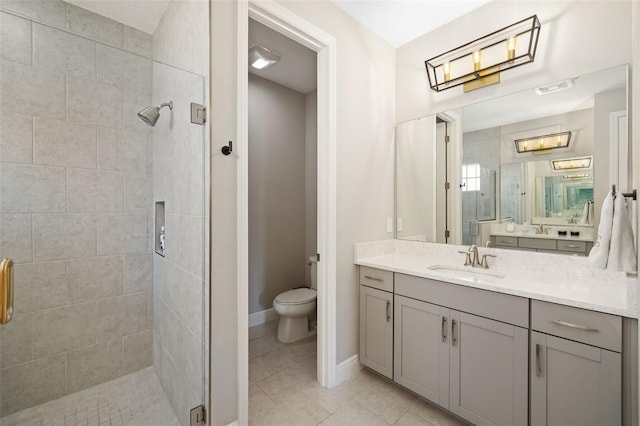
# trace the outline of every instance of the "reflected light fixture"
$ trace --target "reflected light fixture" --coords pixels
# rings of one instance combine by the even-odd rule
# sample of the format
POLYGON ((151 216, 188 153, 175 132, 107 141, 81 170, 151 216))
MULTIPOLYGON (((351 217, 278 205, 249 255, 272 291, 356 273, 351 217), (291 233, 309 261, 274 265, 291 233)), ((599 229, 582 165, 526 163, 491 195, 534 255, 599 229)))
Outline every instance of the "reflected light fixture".
POLYGON ((591 174, 585 173, 583 174, 577 174, 567 175, 563 175, 563 179, 576 179, 587 178, 591 176, 591 174))
POLYGON ((552 149, 563 148, 568 148, 571 138, 571 134, 570 130, 565 132, 562 132, 520 139, 515 139, 515 148, 518 153, 523 153, 532 152, 534 155, 550 153, 552 149))
POLYGON ((534 15, 530 17, 424 61, 431 89, 438 92, 458 86, 463 84, 465 92, 500 82, 500 73, 506 70, 520 66, 534 61, 536 52, 541 25, 538 16, 534 15))
POLYGON ((564 170, 583 169, 587 169, 591 167, 592 157, 588 156, 586 157, 580 157, 572 158, 557 160, 552 160, 552 165, 554 170, 564 170))
POLYGON ((278 54, 262 46, 255 44, 249 49, 249 53, 248 57, 250 66, 255 69, 260 70, 267 68, 273 65, 278 62, 282 58, 278 54))

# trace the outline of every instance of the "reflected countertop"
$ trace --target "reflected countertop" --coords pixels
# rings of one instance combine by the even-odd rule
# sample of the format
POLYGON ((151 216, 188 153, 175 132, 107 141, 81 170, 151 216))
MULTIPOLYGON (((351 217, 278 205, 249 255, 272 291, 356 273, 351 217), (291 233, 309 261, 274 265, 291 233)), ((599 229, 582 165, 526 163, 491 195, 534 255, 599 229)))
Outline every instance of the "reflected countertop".
MULTIPOLYGON (((429 266, 440 265, 462 266, 466 256, 457 252, 461 250, 468 250, 466 246, 439 244, 413 241, 391 240, 355 244, 354 263, 360 265, 492 291, 638 319, 638 277, 622 272, 613 272, 591 268, 586 257, 533 252, 525 252, 492 248, 479 248, 480 254, 489 253, 498 256, 490 259, 490 272, 505 278, 485 277, 470 278, 464 272, 458 276, 450 271, 444 274, 436 270, 430 270, 429 266)), ((472 271, 472 267, 465 267, 472 271)))

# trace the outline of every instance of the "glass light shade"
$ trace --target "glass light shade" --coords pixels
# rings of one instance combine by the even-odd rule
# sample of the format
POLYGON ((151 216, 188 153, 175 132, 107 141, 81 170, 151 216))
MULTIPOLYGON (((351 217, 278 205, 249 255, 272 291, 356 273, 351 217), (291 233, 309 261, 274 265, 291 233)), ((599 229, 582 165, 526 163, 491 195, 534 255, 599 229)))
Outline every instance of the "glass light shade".
POLYGON ((568 148, 571 138, 571 131, 564 132, 519 139, 515 139, 515 148, 518 153, 522 153, 561 148, 568 148))
POLYGON ((587 157, 580 157, 558 160, 552 160, 552 165, 554 170, 566 170, 583 169, 587 169, 591 167, 592 158, 589 156, 587 157))

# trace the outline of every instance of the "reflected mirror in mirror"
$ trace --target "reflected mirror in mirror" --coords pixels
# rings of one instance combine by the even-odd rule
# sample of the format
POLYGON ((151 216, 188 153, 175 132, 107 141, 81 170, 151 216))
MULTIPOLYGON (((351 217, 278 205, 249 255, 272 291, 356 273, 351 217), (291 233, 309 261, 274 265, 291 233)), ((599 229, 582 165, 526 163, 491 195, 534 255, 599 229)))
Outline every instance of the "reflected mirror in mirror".
POLYGON ((571 254, 588 254, 597 231, 602 201, 613 183, 625 191, 629 174, 627 129, 628 67, 624 65, 570 79, 567 90, 541 95, 533 89, 467 106, 460 109, 399 124, 396 133, 396 238, 445 243, 485 245, 487 241, 506 248, 552 251, 571 254))

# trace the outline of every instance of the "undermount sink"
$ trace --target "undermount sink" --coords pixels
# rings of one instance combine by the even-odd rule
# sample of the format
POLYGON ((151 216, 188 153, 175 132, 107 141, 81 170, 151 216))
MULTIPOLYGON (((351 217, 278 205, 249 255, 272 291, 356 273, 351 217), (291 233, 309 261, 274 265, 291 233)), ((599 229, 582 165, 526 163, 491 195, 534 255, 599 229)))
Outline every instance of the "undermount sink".
POLYGON ((472 282, 495 282, 505 278, 505 276, 486 269, 475 269, 470 267, 450 265, 433 265, 427 268, 436 273, 446 276, 472 282))

